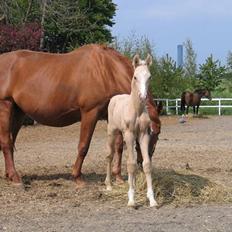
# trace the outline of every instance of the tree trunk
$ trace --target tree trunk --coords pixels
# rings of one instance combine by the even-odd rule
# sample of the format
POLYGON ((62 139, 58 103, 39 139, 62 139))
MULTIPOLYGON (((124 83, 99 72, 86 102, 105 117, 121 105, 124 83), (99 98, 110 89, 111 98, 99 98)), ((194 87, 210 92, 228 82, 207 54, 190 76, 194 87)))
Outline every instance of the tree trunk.
POLYGON ((32 0, 28 0, 28 6, 26 14, 23 21, 24 21, 25 24, 26 22, 28 17, 31 11, 32 7, 32 0))
POLYGON ((41 24, 42 34, 41 32, 40 46, 40 50, 43 50, 44 44, 44 23, 46 14, 47 0, 42 0, 42 11, 41 24))

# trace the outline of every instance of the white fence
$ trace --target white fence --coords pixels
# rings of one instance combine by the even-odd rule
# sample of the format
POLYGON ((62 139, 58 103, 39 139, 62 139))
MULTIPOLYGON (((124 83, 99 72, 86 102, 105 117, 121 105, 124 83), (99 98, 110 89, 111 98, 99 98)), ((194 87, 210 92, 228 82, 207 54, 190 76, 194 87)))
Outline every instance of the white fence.
MULTIPOLYGON (((232 98, 212 98, 211 101, 216 103, 212 105, 200 105, 200 108, 218 108, 218 115, 221 115, 222 113, 222 109, 225 108, 232 108, 232 105, 230 104, 226 105, 222 105, 222 100, 223 102, 230 101, 232 102, 232 98)), ((164 108, 166 109, 166 113, 169 114, 170 114, 170 109, 175 109, 177 115, 180 109, 180 103, 181 99, 179 98, 176 99, 155 99, 156 101, 160 101, 165 102, 164 108)), ((200 100, 205 101, 210 101, 209 99, 203 98, 200 100)))

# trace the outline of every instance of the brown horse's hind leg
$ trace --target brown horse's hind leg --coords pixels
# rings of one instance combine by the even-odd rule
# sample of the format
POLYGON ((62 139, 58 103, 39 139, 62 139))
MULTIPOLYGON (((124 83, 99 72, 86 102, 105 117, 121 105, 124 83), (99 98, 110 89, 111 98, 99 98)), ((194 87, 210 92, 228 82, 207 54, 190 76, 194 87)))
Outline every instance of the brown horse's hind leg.
POLYGON ((118 132, 115 139, 115 148, 114 159, 114 163, 112 172, 116 179, 116 182, 119 184, 124 182, 124 181, 121 174, 121 164, 122 160, 123 144, 123 137, 121 133, 122 132, 118 132))
POLYGON ((193 107, 193 113, 195 116, 196 113, 196 109, 194 105, 193 107))
POLYGON ((15 105, 13 111, 11 123, 11 130, 13 141, 13 145, 15 144, 16 138, 20 129, 21 128, 25 117, 25 113, 19 108, 15 105))
POLYGON ((5 160, 5 169, 6 177, 11 181, 15 183, 21 183, 21 179, 16 171, 14 163, 13 151, 14 145, 14 141, 16 137, 17 133, 12 133, 14 119, 13 116, 13 108, 14 104, 10 101, 0 101, 0 143, 1 149, 3 152, 5 160))
POLYGON ((83 162, 88 151, 91 139, 97 122, 98 111, 95 109, 89 112, 82 112, 81 119, 82 117, 81 123, 80 138, 78 146, 78 155, 75 163, 73 167, 73 175, 76 181, 77 185, 77 187, 83 187, 85 184, 81 177, 81 170, 83 162))

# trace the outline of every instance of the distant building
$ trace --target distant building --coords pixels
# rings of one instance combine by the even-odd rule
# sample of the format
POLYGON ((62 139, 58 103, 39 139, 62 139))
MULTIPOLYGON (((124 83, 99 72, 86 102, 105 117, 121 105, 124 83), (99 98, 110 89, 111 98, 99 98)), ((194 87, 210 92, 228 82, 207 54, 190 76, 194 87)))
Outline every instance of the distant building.
POLYGON ((183 67, 183 45, 177 45, 177 67, 183 67))

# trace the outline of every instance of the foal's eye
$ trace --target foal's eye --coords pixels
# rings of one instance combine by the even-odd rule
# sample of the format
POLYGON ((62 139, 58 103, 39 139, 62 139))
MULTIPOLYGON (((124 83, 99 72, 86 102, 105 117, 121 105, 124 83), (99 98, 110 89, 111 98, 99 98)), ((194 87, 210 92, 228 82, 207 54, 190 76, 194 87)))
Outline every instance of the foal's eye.
POLYGON ((136 76, 134 76, 134 80, 137 80, 136 76))

